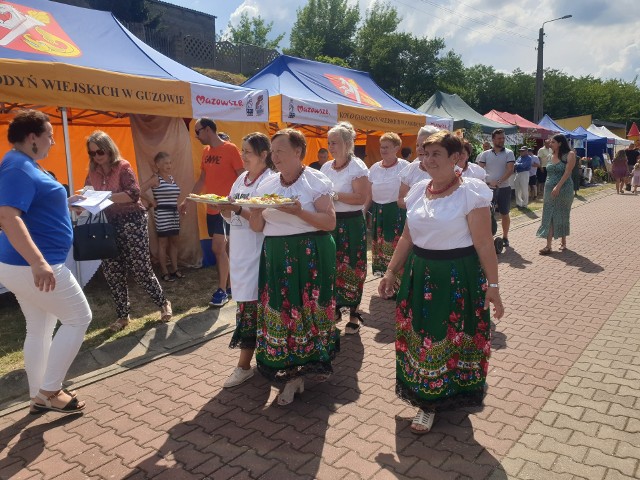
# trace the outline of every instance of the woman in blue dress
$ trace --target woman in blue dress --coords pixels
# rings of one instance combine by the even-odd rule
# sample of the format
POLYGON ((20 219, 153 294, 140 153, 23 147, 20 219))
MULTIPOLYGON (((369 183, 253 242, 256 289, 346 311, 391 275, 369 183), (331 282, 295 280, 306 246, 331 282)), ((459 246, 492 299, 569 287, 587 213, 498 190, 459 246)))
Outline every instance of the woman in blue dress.
POLYGON ((541 224, 536 235, 541 238, 546 238, 547 245, 538 252, 542 255, 549 255, 552 251, 552 239, 561 237, 560 251, 567 249, 566 238, 570 232, 570 212, 574 194, 574 188, 571 176, 576 160, 576 155, 570 148, 566 137, 560 133, 552 137, 550 144, 553 153, 551 162, 546 166, 547 178, 545 183, 543 211, 541 224))

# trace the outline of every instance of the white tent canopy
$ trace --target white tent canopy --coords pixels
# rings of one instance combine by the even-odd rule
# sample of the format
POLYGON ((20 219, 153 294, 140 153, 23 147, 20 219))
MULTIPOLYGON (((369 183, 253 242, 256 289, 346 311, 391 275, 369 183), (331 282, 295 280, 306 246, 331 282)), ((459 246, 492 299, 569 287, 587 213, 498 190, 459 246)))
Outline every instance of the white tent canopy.
POLYGON ((633 141, 624 139, 618 136, 605 127, 603 126, 599 127, 593 124, 592 124, 586 129, 590 132, 596 135, 600 136, 605 137, 609 140, 613 140, 613 142, 608 141, 608 143, 613 143, 618 146, 627 146, 633 143, 633 141))

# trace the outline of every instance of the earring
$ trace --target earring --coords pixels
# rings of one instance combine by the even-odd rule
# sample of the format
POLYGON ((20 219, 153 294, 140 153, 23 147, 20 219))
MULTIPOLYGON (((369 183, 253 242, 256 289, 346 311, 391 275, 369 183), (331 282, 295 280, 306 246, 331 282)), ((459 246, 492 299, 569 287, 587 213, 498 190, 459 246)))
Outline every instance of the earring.
POLYGON ((39 153, 38 152, 38 148, 36 144, 35 145, 35 141, 32 145, 32 152, 35 154, 39 153))

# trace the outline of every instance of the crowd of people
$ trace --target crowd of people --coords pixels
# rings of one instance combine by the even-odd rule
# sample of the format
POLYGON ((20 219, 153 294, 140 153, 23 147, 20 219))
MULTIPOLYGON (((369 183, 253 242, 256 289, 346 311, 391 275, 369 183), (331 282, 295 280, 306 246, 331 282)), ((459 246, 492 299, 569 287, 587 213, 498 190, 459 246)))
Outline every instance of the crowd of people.
MULTIPOLYGON (((287 128, 270 137, 258 132, 244 136, 240 149, 220 135, 214 120, 204 117, 195 123, 195 136, 204 145, 200 175, 190 193, 213 193, 235 200, 275 193, 294 201, 271 209, 230 202, 208 207, 207 224, 219 276, 209 305, 221 308, 232 296, 236 302, 236 327, 228 346, 239 349, 238 364, 224 384, 225 389, 239 385, 255 375, 251 365, 254 355, 258 371, 281 389, 276 403, 287 406, 305 388, 305 381, 324 382, 333 374, 332 361, 340 350, 340 320, 348 313, 344 334, 357 335, 365 323, 359 311, 367 271, 367 215, 371 216, 371 272, 380 278, 379 296, 396 300, 396 394, 419 409, 410 426, 416 435, 430 431, 437 411, 482 403, 488 366, 491 322, 505 313, 499 291, 498 264, 491 226, 492 204, 501 218, 503 239, 508 248, 512 182, 516 190, 516 203, 522 208, 543 184, 544 204, 539 236, 548 242, 539 254, 551 254, 551 240, 561 238, 561 249, 566 249, 573 189, 571 174, 577 158, 563 135, 555 135, 536 155, 524 146, 518 158, 506 147, 504 131, 497 130, 474 164, 472 145, 455 134, 425 125, 417 134, 415 160, 398 158, 403 144, 397 133, 385 132, 380 139, 380 160, 369 168, 354 152, 356 133, 350 124, 342 121, 327 132, 327 149, 320 150, 317 164, 304 165, 308 142, 300 131, 287 128)), ((26 319, 25 362, 31 398, 30 413, 82 411, 86 404, 61 386, 91 320, 91 310, 79 285, 64 264, 73 240, 69 209, 79 196, 68 197, 63 187, 38 165, 54 142, 52 125, 44 113, 31 110, 18 113, 8 128, 12 148, 0 165, 0 281, 16 295, 26 319), (62 326, 52 335, 58 319, 62 326)), ((85 186, 111 193, 112 204, 104 211, 117 236, 118 257, 103 260, 103 272, 115 303, 116 319, 111 328, 118 331, 129 324, 130 300, 126 280, 130 274, 159 308, 161 321, 171 320, 172 308, 151 265, 147 212, 140 198, 152 206, 159 243, 160 279, 168 283, 185 278, 178 265, 177 246, 181 215, 194 213, 195 204, 177 201, 181 191, 172 175, 171 156, 160 151, 153 160, 157 171, 140 185, 128 161, 122 158, 112 138, 98 130, 86 139, 89 166, 85 186)), ((633 171, 640 178, 640 166, 633 171)))

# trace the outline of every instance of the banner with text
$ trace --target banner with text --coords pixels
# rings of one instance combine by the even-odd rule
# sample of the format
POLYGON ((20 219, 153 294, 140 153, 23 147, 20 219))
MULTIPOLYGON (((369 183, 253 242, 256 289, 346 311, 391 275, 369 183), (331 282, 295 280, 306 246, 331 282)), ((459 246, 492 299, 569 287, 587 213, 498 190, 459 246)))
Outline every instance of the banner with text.
POLYGON ((338 106, 335 104, 302 100, 292 98, 282 94, 282 121, 288 123, 318 126, 334 126, 338 121, 338 106))
POLYGON ((210 117, 219 120, 234 121, 265 122, 269 121, 269 105, 268 92, 264 90, 234 90, 199 84, 191 84, 191 98, 193 118, 210 117))
POLYGON ((0 77, 0 101, 61 106, 107 111, 186 117, 191 115, 191 100, 188 84, 180 81, 148 78, 62 64, 3 59, 0 77))
POLYGON ((416 134, 421 127, 425 125, 426 119, 425 114, 417 114, 407 113, 385 110, 377 110, 341 105, 339 107, 339 121, 348 121, 357 129, 386 132, 405 133, 416 134))

